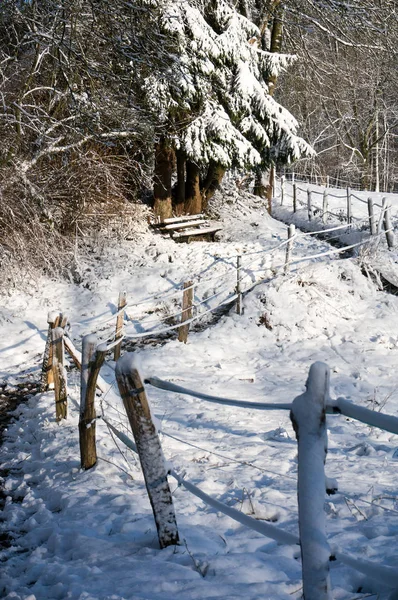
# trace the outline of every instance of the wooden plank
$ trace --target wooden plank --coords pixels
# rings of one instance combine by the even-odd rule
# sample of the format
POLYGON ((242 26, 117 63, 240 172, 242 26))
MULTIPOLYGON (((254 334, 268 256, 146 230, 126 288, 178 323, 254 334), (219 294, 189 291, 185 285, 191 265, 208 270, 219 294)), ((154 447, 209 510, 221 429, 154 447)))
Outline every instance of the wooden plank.
POLYGON ((173 234, 172 237, 174 238, 178 238, 199 235, 204 235, 212 233, 214 233, 221 230, 223 228, 221 227, 208 227, 210 228, 193 229, 182 232, 178 232, 173 234))
POLYGON ((298 500, 299 524, 303 580, 303 599, 308 600, 332 600, 329 569, 331 554, 326 535, 326 520, 324 510, 326 484, 324 468, 327 450, 326 405, 329 395, 329 382, 330 372, 327 365, 318 361, 311 366, 306 385, 306 391, 293 401, 291 413, 291 418, 298 442, 298 500))
POLYGON ((123 332, 124 314, 124 310, 122 310, 127 304, 127 292, 120 292, 118 302, 118 313, 117 317, 116 324, 115 340, 120 339, 120 344, 117 344, 114 348, 114 361, 117 361, 120 357, 121 351, 121 347, 123 332))
POLYGON ((152 419, 151 412, 142 381, 134 362, 134 357, 132 353, 126 353, 118 362, 116 366, 116 377, 119 389, 126 411, 134 437, 137 448, 149 498, 152 508, 158 534, 160 548, 178 544, 179 538, 172 497, 167 478, 167 473, 160 441, 152 419))
POLYGON ((52 330, 59 325, 59 323, 61 316, 59 312, 52 311, 48 313, 47 321, 48 325, 48 330, 46 344, 44 353, 43 358, 42 366, 41 383, 41 391, 43 392, 47 391, 50 385, 54 382, 52 370, 53 345, 52 342, 52 330))
POLYGON ((183 229, 189 227, 194 227, 202 225, 206 225, 207 221, 203 219, 202 219, 201 220, 191 221, 165 225, 161 227, 162 232, 163 231, 169 231, 183 229))
POLYGON ((64 347, 63 343, 64 331, 63 327, 57 327, 52 330, 53 355, 52 362, 52 367, 54 382, 55 404, 56 420, 59 421, 67 418, 67 383, 66 372, 64 364, 64 347))
POLYGON ((150 226, 156 228, 163 227, 168 224, 172 224, 182 222, 190 221, 199 219, 206 218, 204 214, 198 214, 194 215, 187 215, 175 217, 167 218, 162 221, 158 220, 153 220, 149 219, 150 226))
POLYGON ((189 324, 184 324, 184 322, 192 318, 192 309, 194 290, 192 286, 192 281, 188 281, 183 283, 183 299, 182 304, 181 325, 178 330, 178 340, 181 342, 186 343, 188 338, 189 328, 189 324))

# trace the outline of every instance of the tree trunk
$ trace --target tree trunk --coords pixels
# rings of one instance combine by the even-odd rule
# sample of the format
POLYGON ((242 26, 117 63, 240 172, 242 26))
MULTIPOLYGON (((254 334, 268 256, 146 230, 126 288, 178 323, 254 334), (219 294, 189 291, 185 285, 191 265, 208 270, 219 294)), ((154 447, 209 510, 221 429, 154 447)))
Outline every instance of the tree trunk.
POLYGON ((164 219, 172 216, 172 204, 171 181, 173 168, 174 154, 173 150, 166 145, 164 138, 161 138, 155 149, 154 189, 154 212, 163 221, 164 219))
POLYGON ((185 164, 186 160, 184 154, 180 151, 176 151, 177 171, 177 182, 175 199, 174 208, 176 215, 180 216, 184 213, 185 207, 185 164))
POLYGON ((200 173, 198 165, 190 161, 186 161, 186 185, 185 208, 185 213, 189 215, 193 215, 201 213, 202 209, 202 196, 200 190, 200 173))
POLYGON ((201 188, 202 198, 202 210, 206 210, 208 206, 208 203, 220 185, 226 171, 226 168, 219 164, 215 163, 210 163, 207 174, 204 182, 201 188))

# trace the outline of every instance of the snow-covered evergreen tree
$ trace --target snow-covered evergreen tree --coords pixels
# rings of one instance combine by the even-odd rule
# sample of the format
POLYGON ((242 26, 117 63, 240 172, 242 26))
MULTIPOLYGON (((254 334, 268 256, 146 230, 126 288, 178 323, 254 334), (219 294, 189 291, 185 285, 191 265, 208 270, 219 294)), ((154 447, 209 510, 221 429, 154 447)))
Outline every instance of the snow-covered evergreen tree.
POLYGON ((172 68, 161 73, 152 73, 144 80, 147 102, 158 115, 164 134, 163 143, 174 150, 187 161, 194 164, 187 170, 194 181, 187 181, 185 208, 192 212, 201 209, 201 200, 198 196, 200 169, 210 165, 221 167, 222 171, 231 167, 249 169, 275 162, 289 162, 312 152, 308 144, 296 134, 298 124, 292 115, 274 100, 269 91, 268 81, 292 62, 295 57, 263 51, 260 41, 261 33, 255 24, 241 14, 226 0, 215 0, 196 4, 178 0, 174 2, 164 2, 161 14, 161 26, 166 36, 174 41, 174 63, 172 68))

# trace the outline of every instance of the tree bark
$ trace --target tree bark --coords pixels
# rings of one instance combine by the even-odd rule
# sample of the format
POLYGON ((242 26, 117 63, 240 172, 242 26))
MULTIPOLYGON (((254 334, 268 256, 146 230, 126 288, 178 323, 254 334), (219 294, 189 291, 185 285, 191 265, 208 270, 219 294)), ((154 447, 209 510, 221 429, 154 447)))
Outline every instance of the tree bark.
POLYGON ((174 209, 177 216, 183 215, 185 208, 185 192, 186 188, 185 183, 185 166, 186 160, 185 155, 180 151, 176 151, 177 177, 177 182, 175 200, 174 209))
POLYGON ((163 220, 172 216, 172 204, 171 181, 173 168, 174 154, 172 148, 168 147, 164 138, 161 138, 155 148, 154 190, 154 213, 163 220))
POLYGON ((208 206, 210 200, 219 187, 226 171, 226 168, 219 164, 215 163, 210 163, 207 174, 205 179, 201 187, 202 199, 202 210, 206 210, 208 206))
POLYGON ((200 189, 200 173, 199 166, 191 161, 186 161, 186 185, 185 208, 185 213, 193 215, 202 213, 202 197, 200 189))

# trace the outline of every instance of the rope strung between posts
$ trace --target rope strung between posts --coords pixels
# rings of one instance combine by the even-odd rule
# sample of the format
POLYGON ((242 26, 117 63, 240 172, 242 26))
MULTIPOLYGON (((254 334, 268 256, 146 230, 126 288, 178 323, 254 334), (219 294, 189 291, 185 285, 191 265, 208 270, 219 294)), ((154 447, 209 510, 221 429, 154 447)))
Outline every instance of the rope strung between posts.
MULTIPOLYGON (((275 526, 263 521, 259 521, 213 498, 188 481, 175 470, 171 468, 168 473, 182 486, 194 495, 213 508, 245 526, 281 544, 290 545, 300 545, 300 541, 298 537, 275 526)), ((332 554, 329 560, 337 560, 351 567, 360 572, 371 576, 375 579, 392 587, 398 587, 398 574, 394 568, 375 564, 371 562, 356 558, 348 554, 342 552, 337 548, 332 548, 332 554)), ((135 443, 127 436, 118 430, 105 419, 102 418, 115 436, 134 452, 137 453, 137 448, 135 443)))

